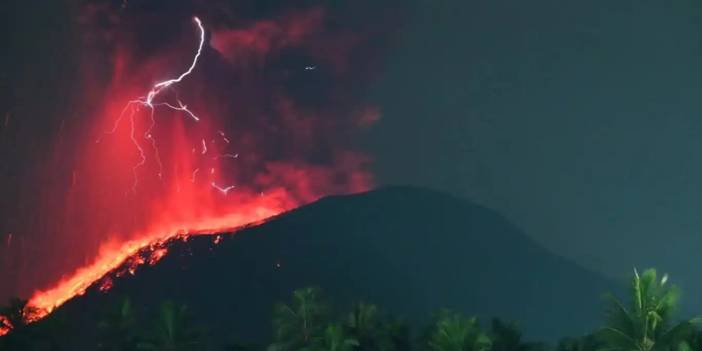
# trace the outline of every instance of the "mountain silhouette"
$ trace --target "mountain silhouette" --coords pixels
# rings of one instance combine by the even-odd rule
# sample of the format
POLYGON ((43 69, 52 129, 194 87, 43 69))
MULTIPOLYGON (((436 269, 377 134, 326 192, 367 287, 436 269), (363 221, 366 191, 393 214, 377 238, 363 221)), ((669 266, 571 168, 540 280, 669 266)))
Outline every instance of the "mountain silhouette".
POLYGON ((65 304, 55 314, 81 326, 64 339, 73 350, 92 343, 96 322, 107 307, 116 305, 119 298, 129 295, 142 316, 155 315, 160 301, 169 298, 186 304, 196 322, 207 327, 214 339, 227 340, 235 338, 262 343, 269 338, 272 306, 275 302, 288 300, 294 288, 318 285, 340 310, 359 300, 376 303, 390 313, 403 318, 419 331, 437 309, 448 308, 481 318, 484 323, 493 317, 517 321, 529 339, 554 341, 557 337, 581 335, 592 331, 603 319, 602 293, 618 289, 615 283, 544 249, 498 213, 462 199, 426 189, 407 187, 389 187, 360 194, 328 197, 279 216, 259 225, 243 229, 233 235, 223 235, 216 245, 213 236, 195 236, 186 241, 177 240, 169 244, 169 254, 155 265, 143 267, 134 275, 114 279, 114 286, 106 292, 99 291, 97 284, 81 296, 65 304))

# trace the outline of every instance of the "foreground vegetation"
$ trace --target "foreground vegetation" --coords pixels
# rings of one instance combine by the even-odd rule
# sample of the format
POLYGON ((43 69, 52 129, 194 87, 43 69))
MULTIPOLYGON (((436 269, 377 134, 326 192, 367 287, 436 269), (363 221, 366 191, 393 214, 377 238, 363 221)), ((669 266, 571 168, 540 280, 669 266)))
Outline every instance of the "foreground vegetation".
MULTIPOLYGON (((446 310, 438 311, 429 326, 412 334, 407 324, 383 313, 378 306, 360 302, 345 314, 335 315, 318 288, 306 288, 295 291, 289 303, 279 303, 273 308, 272 339, 268 345, 251 345, 232 343, 224 350, 309 351, 403 351, 407 350, 432 351, 693 351, 702 350, 702 332, 698 328, 698 319, 675 321, 673 314, 678 303, 678 289, 667 282, 668 276, 658 277, 655 270, 650 269, 640 274, 634 272, 629 296, 624 301, 612 296, 607 297, 607 318, 603 327, 583 337, 565 338, 556 345, 525 342, 517 325, 495 319, 486 327, 479 324, 477 318, 446 310)), ((99 340, 93 349, 115 351, 148 350, 173 351, 211 350, 206 331, 193 324, 186 306, 165 300, 147 330, 141 330, 137 323, 137 311, 127 297, 104 313, 98 324, 99 340)), ((6 328, 13 328, 13 332, 0 339, 0 350, 61 350, 59 340, 68 333, 80 334, 79 328, 68 328, 56 318, 49 318, 29 328, 23 321, 32 312, 23 301, 14 299, 0 314, 7 318, 0 320, 6 328)))

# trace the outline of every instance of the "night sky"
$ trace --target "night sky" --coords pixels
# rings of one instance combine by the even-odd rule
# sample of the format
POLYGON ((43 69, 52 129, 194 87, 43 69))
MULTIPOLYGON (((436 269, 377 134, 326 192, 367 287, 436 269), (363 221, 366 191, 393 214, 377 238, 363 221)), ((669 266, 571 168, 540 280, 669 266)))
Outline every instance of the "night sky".
MULTIPOLYGON (((698 278, 697 256, 702 248, 702 160, 697 154, 702 145, 702 5, 697 1, 605 0, 583 1, 544 0, 522 1, 415 0, 411 3, 392 46, 384 58, 384 68, 367 95, 381 109, 382 117, 357 143, 375 159, 373 168, 379 184, 413 184, 450 192, 499 211, 552 251, 613 277, 628 275, 632 267, 654 266, 671 273, 693 302, 702 294, 702 281, 698 278)), ((41 116, 48 108, 71 111, 62 98, 76 68, 70 66, 70 28, 61 20, 70 14, 48 1, 42 6, 19 5, 5 13, 3 40, 0 104, 14 115, 41 116), (33 93, 42 98, 40 106, 33 99, 33 93)), ((0 122, 0 167, 3 182, 9 184, 32 172, 31 164, 23 162, 23 152, 48 147, 44 139, 60 126, 60 119, 0 122), (33 135, 32 146, 16 146, 33 135)), ((28 206, 17 202, 18 192, 14 186, 1 187, 0 208, 8 214, 28 206)))
POLYGON ((633 266, 656 266, 678 278, 691 301, 702 294, 696 258, 702 247, 702 162, 698 151, 702 146, 702 84, 702 5, 695 1, 498 1, 419 1, 401 45, 387 60, 387 70, 374 92, 385 114, 367 142, 376 158, 377 174, 383 183, 414 183, 454 193, 500 211, 547 247, 586 266, 618 278, 628 274, 633 266))

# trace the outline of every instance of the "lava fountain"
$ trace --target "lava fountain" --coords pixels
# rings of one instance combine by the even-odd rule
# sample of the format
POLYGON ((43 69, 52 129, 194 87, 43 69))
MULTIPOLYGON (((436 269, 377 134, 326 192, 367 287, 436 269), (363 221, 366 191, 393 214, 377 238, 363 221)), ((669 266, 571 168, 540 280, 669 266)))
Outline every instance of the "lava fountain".
POLYGON ((333 40, 323 29, 325 12, 315 8, 269 19, 250 22, 239 28, 218 27, 209 29, 206 21, 193 17, 195 44, 161 45, 165 52, 143 57, 132 46, 116 44, 111 65, 109 83, 89 95, 100 101, 68 141, 56 148, 61 171, 70 170, 70 175, 61 190, 47 189, 62 209, 49 218, 51 232, 62 240, 52 244, 52 249, 63 253, 80 252, 79 256, 66 254, 48 284, 40 284, 28 300, 29 322, 41 319, 63 303, 78 295, 139 252, 148 251, 151 257, 134 263, 154 263, 165 254, 165 243, 173 238, 232 231, 247 224, 258 222, 329 194, 366 190, 372 181, 365 170, 366 158, 348 150, 348 132, 377 119, 377 110, 349 97, 348 87, 328 83, 308 92, 295 86, 314 74, 315 82, 323 81, 320 73, 337 80, 359 75, 350 69, 352 49, 362 42, 356 34, 334 38, 333 50, 328 49, 333 40), (189 58, 184 65, 176 56, 189 58), (187 46, 189 55, 181 55, 187 46))

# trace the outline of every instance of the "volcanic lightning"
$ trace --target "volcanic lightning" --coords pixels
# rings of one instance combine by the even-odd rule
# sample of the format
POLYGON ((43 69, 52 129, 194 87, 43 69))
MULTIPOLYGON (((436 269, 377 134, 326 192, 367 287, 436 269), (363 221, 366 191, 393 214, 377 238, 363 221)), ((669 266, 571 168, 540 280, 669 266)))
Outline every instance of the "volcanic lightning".
MULTIPOLYGON (((38 311, 27 322, 39 320, 70 299, 85 292, 88 287, 144 249, 149 249, 150 253, 148 260, 134 260, 127 271, 133 275, 136 265, 145 263, 154 264, 166 254, 165 242, 175 237, 217 231, 230 230, 245 224, 262 220, 281 211, 277 206, 269 208, 252 205, 249 214, 242 205, 242 213, 216 218, 204 218, 195 223, 172 224, 169 229, 159 228, 139 235, 140 239, 129 241, 108 250, 106 254, 102 254, 93 264, 82 268, 50 290, 37 292, 28 302, 27 308, 38 311)), ((141 108, 148 108, 150 123, 142 137, 149 141, 154 150, 155 158, 159 168, 158 177, 162 177, 162 166, 155 137, 152 132, 156 125, 154 114, 157 107, 164 107, 183 113, 197 122, 201 119, 179 100, 176 105, 166 102, 154 102, 163 91, 180 82, 193 72, 201 55, 205 40, 205 30, 199 17, 193 17, 199 31, 199 42, 197 51, 188 69, 175 78, 156 83, 145 96, 128 101, 115 121, 113 129, 105 134, 114 134, 125 117, 129 118, 130 130, 129 137, 138 152, 138 162, 133 166, 134 182, 132 190, 136 191, 137 183, 137 170, 147 162, 146 152, 140 142, 136 131, 135 118, 141 108)), ((224 194, 235 187, 221 188, 217 186, 212 186, 224 194)), ((0 335, 7 333, 12 327, 0 327, 0 335)), ((111 284, 103 285, 100 290, 107 290, 111 284)), ((207 149, 203 138, 202 145, 204 154, 207 149)), ((198 169, 194 170, 192 176, 193 183, 198 169)))
MULTIPOLYGON (((107 43, 99 35, 96 50, 110 49, 112 70, 104 72, 105 62, 95 62, 92 52, 87 51, 86 87, 95 88, 91 95, 75 94, 81 104, 88 95, 92 99, 80 113, 86 115, 67 131, 76 138, 63 138, 49 171, 40 174, 64 174, 44 189, 49 210, 42 214, 42 227, 28 226, 27 233, 41 232, 46 227, 61 235, 52 236, 40 252, 52 264, 68 250, 76 251, 73 258, 59 263, 44 277, 41 265, 31 266, 25 286, 16 293, 28 296, 27 311, 37 311, 26 317, 28 323, 40 320, 68 301, 87 292, 109 290, 121 275, 135 274, 141 265, 153 264, 167 256, 169 242, 197 235, 216 235, 215 244, 221 240, 221 234, 258 223, 326 195, 368 190, 373 179, 365 169, 366 157, 346 148, 348 125, 356 125, 357 114, 347 109, 361 102, 349 95, 342 79, 358 79, 344 72, 346 50, 324 50, 330 34, 339 34, 345 44, 357 34, 326 31, 323 10, 311 9, 245 24, 237 28, 223 28, 213 25, 207 48, 205 27, 199 17, 192 17, 198 48, 186 56, 187 63, 173 72, 162 66, 172 59, 165 54, 145 54, 139 50, 150 37, 115 34, 119 41, 107 43), (304 50, 330 69, 308 68, 335 77, 340 89, 329 86, 330 106, 308 106, 288 92, 287 75, 278 75, 276 63, 261 59, 268 55, 277 55, 289 49, 304 50), (270 64, 272 75, 263 82, 251 84, 259 76, 238 73, 261 63, 270 64), (165 68, 168 79, 150 80, 165 68), (110 80, 94 79, 96 73, 111 74, 110 80), (320 146, 325 148, 323 161, 310 155, 318 155, 320 146), (176 88, 188 90, 188 96, 179 96, 176 88), (93 139, 84 138, 99 135, 96 146, 93 139), (203 64, 211 56, 213 65, 203 64)), ((0 246, 14 246, 26 237, 14 232, 0 246)), ((0 315, 0 336, 12 329, 0 315)), ((362 47, 349 46, 349 50, 366 50, 362 47)), ((168 47, 165 40, 158 47, 168 47)))
MULTIPOLYGON (((194 113, 181 101, 177 99, 177 106, 167 102, 154 102, 154 100, 161 92, 175 84, 179 83, 193 72, 201 55, 205 40, 205 29, 200 19, 196 15, 193 19, 197 26, 199 31, 199 42, 197 50, 191 63, 187 70, 182 73, 177 77, 156 83, 146 95, 128 102, 115 122, 114 127, 106 134, 114 134, 119 126, 121 121, 128 110, 131 130, 130 137, 139 154, 139 160, 132 169, 134 180, 132 191, 136 192, 138 181, 138 169, 146 164, 146 153, 136 137, 135 116, 141 107, 149 108, 150 125, 144 133, 143 137, 150 142, 154 151, 155 159, 158 166, 158 177, 162 179, 163 173, 163 167, 160 158, 156 140, 152 133, 152 131, 156 124, 155 117, 155 109, 162 106, 185 114, 196 122, 200 121, 200 118, 194 113)), ((203 139, 203 155, 206 151, 206 147, 203 139)))

